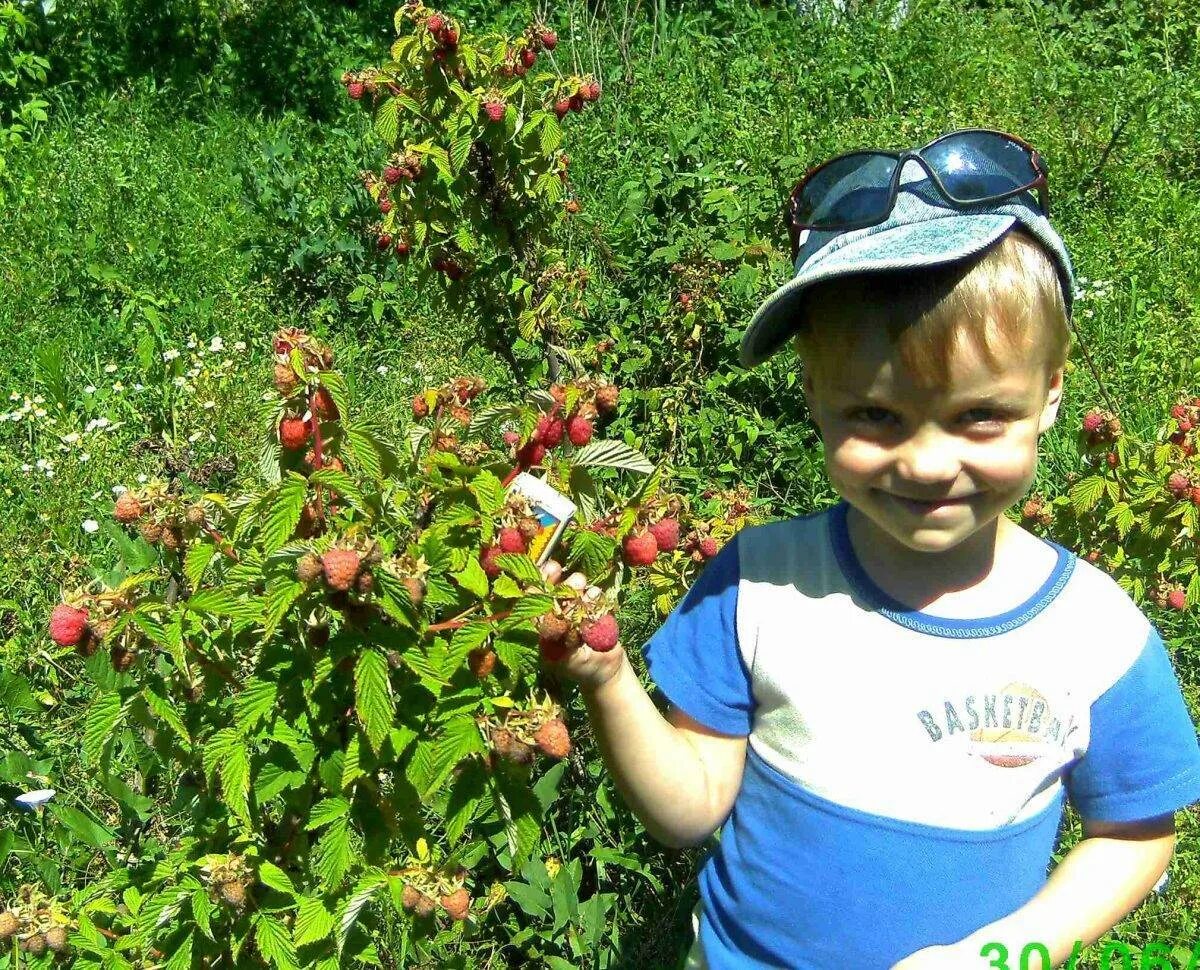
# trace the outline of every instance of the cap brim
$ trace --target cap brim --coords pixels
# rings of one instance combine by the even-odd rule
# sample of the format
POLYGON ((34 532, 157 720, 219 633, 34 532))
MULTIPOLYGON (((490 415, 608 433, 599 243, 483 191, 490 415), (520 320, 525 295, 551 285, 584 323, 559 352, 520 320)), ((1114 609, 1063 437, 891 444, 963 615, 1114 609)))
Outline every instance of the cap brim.
POLYGON ((743 367, 752 367, 765 360, 781 347, 797 327, 796 304, 806 289, 817 282, 847 275, 943 265, 975 255, 998 241, 1018 221, 1013 215, 988 214, 962 214, 877 230, 873 227, 848 234, 814 256, 799 273, 769 296, 755 313, 741 344, 740 357, 743 367))

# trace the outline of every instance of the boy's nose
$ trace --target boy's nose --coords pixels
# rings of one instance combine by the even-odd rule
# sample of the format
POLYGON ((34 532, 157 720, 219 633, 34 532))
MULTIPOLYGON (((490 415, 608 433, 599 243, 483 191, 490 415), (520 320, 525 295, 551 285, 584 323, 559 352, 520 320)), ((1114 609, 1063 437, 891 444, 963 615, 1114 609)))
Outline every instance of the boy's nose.
MULTIPOLYGON (((960 466, 957 444, 952 435, 945 434, 935 427, 926 425, 908 438, 898 449, 896 461, 897 472, 905 481, 925 485, 936 485, 951 482, 958 477, 960 466)), ((939 497, 930 495, 916 495, 911 497, 920 499, 939 497)))

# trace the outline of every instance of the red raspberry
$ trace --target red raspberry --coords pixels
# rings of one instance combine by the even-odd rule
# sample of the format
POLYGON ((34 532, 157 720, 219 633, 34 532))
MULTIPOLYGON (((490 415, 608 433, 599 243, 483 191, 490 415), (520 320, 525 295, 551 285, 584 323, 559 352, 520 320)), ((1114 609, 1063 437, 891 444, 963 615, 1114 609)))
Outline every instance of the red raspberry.
POLYGON ((542 753, 549 757, 559 760, 566 757, 570 752, 571 746, 568 728, 560 718, 552 718, 544 723, 537 731, 534 736, 534 743, 542 753))
POLYGON ((1200 506, 1200 486, 1190 488, 1190 499, 1194 505, 1200 506))
POLYGON ((501 552, 499 546, 491 545, 486 547, 481 551, 480 558, 480 562, 484 572, 490 578, 495 579, 501 574, 502 570, 495 562, 496 558, 501 552))
POLYGON ((1185 609, 1187 605, 1186 598, 1186 592, 1182 589, 1177 588, 1170 591, 1167 598, 1167 602, 1169 607, 1175 610, 1181 610, 1185 609))
POLYGON ((480 647, 472 650, 468 655, 468 666, 472 673, 480 679, 487 677, 494 670, 497 658, 496 651, 489 647, 480 647))
POLYGON ((348 96, 353 100, 357 101, 362 98, 364 91, 364 83, 357 81, 351 81, 346 87, 348 96))
POLYGON ((1119 462, 1119 456, 1114 452, 1109 452, 1106 456, 1106 461, 1109 467, 1116 467, 1119 462))
POLYGON ((577 112, 582 112, 584 105, 584 99, 581 93, 576 93, 570 97, 569 101, 571 110, 577 112))
POLYGON ((445 25, 445 19, 441 14, 433 13, 428 18, 426 25, 429 32, 436 35, 442 31, 445 25))
POLYGON ((1171 408, 1170 415, 1173 418, 1179 420, 1184 419, 1188 417, 1188 409, 1186 405, 1182 404, 1176 404, 1171 408))
POLYGON ((580 626, 580 634, 583 641, 590 648, 598 652, 607 652, 616 647, 619 637, 619 631, 617 622, 611 614, 604 614, 593 620, 584 620, 580 626))
POLYGON ((316 415, 323 420, 338 420, 339 412, 333 399, 327 388, 320 386, 313 395, 312 408, 316 415))
POLYGON ((440 38, 445 47, 452 50, 457 47, 459 40, 459 34, 456 28, 448 26, 442 30, 440 38))
POLYGON ((379 199, 378 206, 381 214, 386 215, 392 210, 393 205, 390 199, 386 197, 382 197, 379 199))
POLYGON ((396 243, 394 249, 397 257, 401 259, 405 258, 409 255, 411 248, 409 241, 404 238, 400 238, 396 243))
POLYGON ((298 416, 285 416, 281 421, 279 427, 279 436, 282 446, 289 450, 295 450, 305 447, 312 433, 312 426, 311 421, 307 421, 298 416))
POLYGON ((490 99, 484 101, 482 105, 484 112, 491 123, 500 123, 504 121, 506 107, 505 102, 501 99, 490 99))
POLYGON ((502 438, 506 445, 512 447, 519 443, 520 439, 519 433, 514 430, 508 430, 503 433, 502 438))
POLYGON ((720 547, 715 539, 711 537, 706 537, 700 542, 699 549, 702 556, 706 559, 710 559, 717 555, 720 547))
POLYGON ((540 34, 539 39, 543 47, 547 50, 554 50, 558 41, 557 34, 551 30, 546 30, 540 34))
POLYGON ((522 64, 527 68, 533 67, 537 59, 537 53, 531 48, 526 47, 522 50, 520 55, 522 64))
POLYGON ((377 239, 377 248, 382 251, 391 247, 392 241, 391 235, 387 233, 381 233, 377 239))
POLYGON ((590 442, 594 429, 592 422, 580 415, 574 415, 567 424, 567 436, 574 446, 583 446, 590 442))
POLYGON ((1185 418, 1178 421, 1178 431, 1185 434, 1193 429, 1193 423, 1189 420, 1185 418))
POLYGON ((545 456, 546 448, 541 442, 530 440, 517 451, 517 458, 519 465, 523 468, 529 468, 540 464, 545 456))
POLYGON ((1105 417, 1098 411, 1094 410, 1087 413, 1083 418, 1082 427, 1085 432, 1089 434, 1096 434, 1105 424, 1105 417))
POLYGON ((1181 497, 1189 492, 1190 486, 1190 482, 1186 475, 1179 472, 1174 472, 1169 477, 1167 485, 1169 491, 1177 497, 1181 497))
POLYGON ((498 544, 501 551, 505 553, 525 553, 527 549, 527 543, 519 528, 505 527, 499 532, 498 544))
POLYGON ((671 552, 677 548, 679 540, 679 521, 673 518, 665 518, 650 526, 649 530, 656 542, 658 550, 664 552, 671 552))
POLYGON ((86 610, 74 607, 64 603, 60 603, 53 609, 49 623, 49 633, 52 639, 60 646, 77 646, 86 637, 88 628, 87 623, 88 614, 86 610))
POLYGON ((412 407, 414 418, 419 419, 426 417, 429 412, 429 405, 425 395, 422 393, 414 396, 412 403, 412 407))
POLYGON ((571 109, 571 100, 567 98, 560 98, 555 100, 553 108, 556 115, 559 119, 563 118, 571 109))
POLYGON ((623 545, 624 556, 626 563, 632 567, 645 566, 653 563, 659 551, 657 541, 654 535, 648 531, 629 534, 624 540, 623 545))
POLYGON ((540 442, 548 448, 555 447, 561 443, 565 430, 565 426, 563 421, 548 414, 541 414, 538 420, 537 426, 532 438, 540 442))
POLYGON ((322 558, 322 566, 326 582, 332 589, 340 591, 347 591, 353 586, 361 567, 361 560, 359 554, 354 550, 334 548, 327 551, 322 558))
POLYGON ((394 185, 403 177, 404 173, 400 167, 393 165, 389 165, 384 168, 383 175, 385 181, 390 185, 394 185))

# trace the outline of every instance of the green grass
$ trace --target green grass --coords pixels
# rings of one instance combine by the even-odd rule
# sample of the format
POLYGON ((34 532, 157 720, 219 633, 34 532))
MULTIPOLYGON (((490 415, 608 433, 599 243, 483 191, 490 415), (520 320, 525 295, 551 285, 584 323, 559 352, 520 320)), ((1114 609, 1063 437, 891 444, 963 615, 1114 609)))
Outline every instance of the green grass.
MULTIPOLYGON (((703 378, 696 386, 642 380, 651 370, 621 366, 619 378, 637 386, 625 425, 651 448, 670 440, 663 414, 712 431, 677 440, 675 457, 690 467, 695 489, 747 480, 775 515, 801 511, 828 499, 786 354, 756 375, 738 373, 728 352, 758 302, 787 275, 779 206, 807 163, 854 146, 919 144, 954 126, 980 125, 1015 131, 1037 145, 1050 162, 1054 219, 1071 250, 1084 289, 1075 318, 1078 332, 1131 433, 1150 435, 1178 393, 1200 391, 1200 268, 1200 102, 1194 39, 1200 20, 1179 2, 1147 12, 1114 4, 981 3, 961 9, 948 2, 919 3, 898 30, 870 6, 842 23, 797 16, 778 3, 639 13, 624 51, 620 11, 604 7, 594 21, 572 4, 578 38, 562 23, 559 62, 600 67, 605 96, 567 135, 584 218, 563 240, 595 273, 591 334, 659 333, 672 294, 662 247, 705 247, 714 240, 765 238, 776 248, 767 273, 723 284, 728 333, 714 335, 703 378), (746 426, 766 430, 737 462, 729 449, 747 442, 746 426)), ((363 275, 377 277, 357 230, 365 214, 353 190, 357 171, 379 162, 362 117, 344 104, 335 118, 319 123, 296 111, 255 110, 217 75, 197 94, 163 72, 115 88, 83 85, 52 91, 52 120, 31 143, 8 147, 6 231, 0 235, 0 412, 40 394, 47 418, 0 423, 0 600, 11 604, 0 626, 0 660, 46 693, 45 715, 26 715, 19 747, 68 777, 73 769, 73 726, 86 699, 71 659, 48 654, 41 626, 52 602, 112 550, 105 532, 87 533, 81 523, 106 518, 113 486, 161 473, 161 459, 134 443, 163 436, 190 449, 194 464, 231 455, 237 482, 255 478, 255 408, 266 382, 266 337, 279 325, 307 326, 330 338, 361 402, 401 434, 413 392, 460 372, 476 371, 503 385, 506 368, 477 346, 470 323, 436 308, 401 271, 377 321, 368 300, 349 300, 363 275), (204 347, 218 334, 226 349, 199 360, 232 359, 224 379, 200 374, 179 389, 168 382, 190 368, 188 339, 204 347), (22 467, 53 459, 55 476, 22 467), (116 429, 87 428, 100 417, 116 429)), ((657 852, 618 805, 603 822, 620 847, 641 853, 662 887, 634 878, 617 916, 620 938, 597 966, 659 966, 687 946, 693 855, 657 852)), ((1194 814, 1183 813, 1171 892, 1125 919, 1113 936, 1133 942, 1167 938, 1188 946, 1200 931, 1200 866, 1194 814)), ((1101 399, 1095 377, 1076 351, 1059 426, 1045 438, 1038 488, 1053 495, 1081 464, 1074 433, 1080 413, 1101 399)), ((1193 711, 1200 691, 1195 620, 1163 619, 1193 711)), ((379 32, 363 15, 340 63, 349 67, 379 32)), ((584 807, 571 797, 553 818, 564 855, 579 835, 566 813, 584 807)), ((496 932, 496 952, 467 965, 521 965, 496 932)), ((656 622, 646 606, 630 608, 630 627, 648 636, 656 622)), ((594 749, 585 737, 586 787, 603 784, 594 749)), ((0 885, 28 876, 11 863, 0 871, 0 885)))

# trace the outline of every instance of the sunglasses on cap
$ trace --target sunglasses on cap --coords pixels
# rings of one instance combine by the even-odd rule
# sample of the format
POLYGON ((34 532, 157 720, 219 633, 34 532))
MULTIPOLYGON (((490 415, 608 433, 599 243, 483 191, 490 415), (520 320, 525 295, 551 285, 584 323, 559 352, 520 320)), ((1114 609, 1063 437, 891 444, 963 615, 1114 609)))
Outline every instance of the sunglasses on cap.
POLYGON ((847 231, 885 222, 896 200, 904 163, 911 159, 921 165, 944 198, 962 207, 995 202, 1035 189, 1043 216, 1049 217, 1047 166, 1035 148, 1016 136, 991 129, 973 128, 949 132, 919 149, 903 151, 859 150, 839 155, 809 170, 793 189, 784 212, 795 262, 800 244, 801 231, 847 231))

